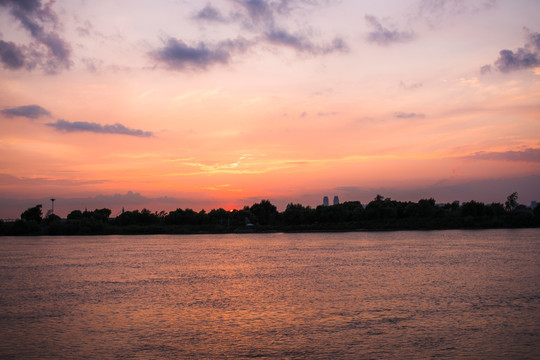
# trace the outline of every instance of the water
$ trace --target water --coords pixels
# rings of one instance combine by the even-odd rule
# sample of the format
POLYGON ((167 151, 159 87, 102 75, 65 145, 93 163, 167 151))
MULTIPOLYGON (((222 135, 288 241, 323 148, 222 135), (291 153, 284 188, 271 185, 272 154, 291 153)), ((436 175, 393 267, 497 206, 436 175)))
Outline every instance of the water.
POLYGON ((374 358, 540 358, 540 229, 517 230, 305 234, 264 234, 169 236, 44 237, 0 238, 0 359, 73 359, 284 358, 299 359, 374 358))

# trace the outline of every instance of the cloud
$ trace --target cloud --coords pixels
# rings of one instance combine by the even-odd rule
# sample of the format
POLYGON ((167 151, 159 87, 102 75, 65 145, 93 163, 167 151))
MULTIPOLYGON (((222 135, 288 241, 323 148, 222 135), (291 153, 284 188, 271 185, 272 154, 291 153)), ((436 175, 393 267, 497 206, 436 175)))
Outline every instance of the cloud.
POLYGON ((228 20, 223 16, 219 10, 215 8, 210 4, 208 3, 205 7, 198 12, 193 16, 194 19, 212 22, 227 22, 228 20))
POLYGON ((0 181, 3 185, 10 184, 8 185, 25 186, 40 187, 52 185, 56 185, 64 187, 68 186, 72 186, 76 187, 84 185, 89 185, 102 184, 108 182, 105 180, 89 180, 85 181, 69 179, 54 179, 42 177, 19 177, 4 173, 0 173, 0 181))
MULTIPOLYGON (((540 66, 540 33, 532 33, 528 32, 526 42, 523 48, 519 48, 515 51, 505 49, 500 51, 498 59, 494 63, 494 67, 498 70, 504 73, 525 69, 534 68, 540 66)), ((481 68, 481 73, 487 73, 486 69, 491 69, 491 65, 486 65, 481 68)))
POLYGON ((411 31, 401 31, 391 28, 383 26, 383 25, 375 16, 367 14, 364 18, 369 26, 374 30, 369 32, 367 37, 368 41, 376 44, 385 46, 390 45, 396 43, 402 43, 411 41, 415 39, 416 35, 411 31))
POLYGON ((265 34, 266 40, 273 44, 289 47, 301 53, 318 54, 327 54, 335 52, 348 52, 348 47, 343 39, 336 37, 331 43, 323 45, 315 45, 308 37, 301 35, 294 35, 282 29, 274 29, 265 34))
POLYGON ((18 47, 15 43, 11 42, 6 42, 0 39, 0 59, 4 66, 10 69, 18 69, 23 67, 25 59, 22 49, 18 47))
POLYGON ((482 75, 490 73, 492 69, 491 65, 485 65, 480 68, 480 71, 482 75))
POLYGON ((402 81, 400 81, 400 87, 404 88, 405 89, 417 89, 423 87, 423 83, 417 83, 407 84, 402 81))
POLYGON ((71 51, 69 44, 62 39, 55 31, 60 25, 56 14, 52 9, 54 0, 42 6, 41 0, 1 0, 0 7, 4 7, 9 8, 12 16, 19 21, 23 28, 29 32, 34 42, 28 46, 21 46, 14 43, 3 42, 2 61, 6 67, 13 69, 22 67, 23 62, 29 70, 39 66, 48 73, 55 73, 63 69, 68 69, 71 63, 70 59, 71 51), (8 61, 4 60, 4 51, 8 51, 6 54, 8 61), (48 26, 54 30, 47 31, 48 26), (5 44, 13 44, 8 46, 5 44))
POLYGON ((420 0, 418 7, 418 16, 425 20, 430 27, 438 27, 445 23, 449 19, 457 17, 462 17, 469 14, 475 14, 495 8, 497 4, 497 0, 435 0, 420 0))
POLYGON ((524 49, 519 49, 515 53, 510 50, 501 50, 499 59, 495 62, 495 66, 502 72, 509 72, 524 69, 533 68, 540 65, 540 56, 536 53, 530 52, 524 49))
POLYGON ((154 136, 152 132, 140 130, 141 129, 132 129, 118 123, 111 125, 105 125, 89 122, 71 122, 60 119, 53 123, 49 123, 46 125, 54 128, 59 131, 68 132, 88 132, 108 134, 117 134, 141 137, 149 137, 154 136))
POLYGON ((248 24, 253 25, 262 24, 273 25, 274 21, 274 14, 276 10, 274 2, 273 6, 264 0, 232 0, 235 4, 239 5, 243 13, 242 15, 238 14, 237 17, 243 18, 245 23, 249 26, 248 24))
POLYGON ((307 31, 302 31, 294 33, 283 27, 278 25, 280 19, 289 17, 295 12, 306 7, 314 7, 330 1, 304 0, 282 0, 276 1, 254 0, 230 0, 239 7, 240 11, 233 15, 233 18, 241 20, 247 28, 255 31, 261 35, 263 40, 273 45, 281 46, 290 48, 300 53, 315 55, 324 55, 336 52, 347 52, 349 49, 344 39, 337 35, 330 43, 324 44, 317 44, 307 35, 307 31))
POLYGON ((209 2, 200 10, 193 15, 192 19, 202 21, 218 23, 238 23, 243 26, 245 31, 235 39, 227 39, 223 41, 212 43, 202 41, 189 43, 185 42, 179 38, 171 37, 163 41, 163 45, 148 53, 152 59, 170 70, 205 70, 215 65, 226 65, 232 62, 234 56, 242 53, 262 42, 277 46, 290 48, 301 54, 324 55, 336 52, 348 52, 348 47, 344 39, 338 36, 327 43, 317 43, 312 40, 307 31, 301 31, 294 33, 283 27, 276 25, 283 19, 288 19, 296 12, 304 12, 307 8, 334 2, 334 0, 227 0, 228 4, 233 6, 228 16, 224 16, 222 12, 209 2), (247 39, 242 36, 249 36, 247 39))
POLYGON ((519 162, 540 163, 540 148, 528 148, 521 151, 492 152, 478 152, 468 156, 463 157, 464 159, 471 160, 496 160, 512 162, 519 162))
POLYGON ((196 46, 189 46, 181 40, 173 38, 169 38, 164 47, 154 51, 149 54, 153 59, 168 66, 169 68, 177 70, 194 69, 205 69, 212 65, 219 64, 228 64, 233 54, 238 53, 245 52, 250 45, 248 41, 242 38, 238 38, 234 40, 226 40, 213 45, 209 45, 203 42, 199 42, 196 46))
POLYGON ((393 115, 397 118, 403 119, 424 118, 425 118, 425 114, 419 113, 411 113, 401 112, 397 112, 393 115))
POLYGON ((86 69, 91 73, 96 73, 102 67, 104 62, 102 60, 94 58, 82 58, 81 61, 86 65, 86 69))
POLYGON ((336 0, 277 0, 273 1, 263 0, 229 0, 239 9, 233 17, 242 20, 247 27, 252 27, 261 24, 272 28, 279 18, 280 17, 289 17, 295 12, 301 12, 307 8, 313 8, 319 6, 337 2, 336 0))
POLYGON ((8 117, 25 117, 31 119, 36 119, 45 116, 51 116, 51 113, 45 109, 37 105, 27 105, 25 106, 16 107, 12 108, 8 108, 0 111, 1 114, 8 117))

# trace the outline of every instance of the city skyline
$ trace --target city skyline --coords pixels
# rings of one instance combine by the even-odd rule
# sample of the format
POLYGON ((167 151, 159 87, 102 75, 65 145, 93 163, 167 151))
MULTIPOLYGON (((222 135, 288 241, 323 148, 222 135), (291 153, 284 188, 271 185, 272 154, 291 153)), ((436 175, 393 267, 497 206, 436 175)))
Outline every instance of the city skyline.
POLYGON ((41 201, 46 210, 54 197, 55 212, 64 217, 69 210, 109 207, 117 214, 121 208, 153 210, 239 208, 267 198, 282 211, 288 202, 317 206, 325 194, 339 196, 339 200, 369 202, 378 194, 406 202, 433 197, 439 202, 465 201, 502 202, 515 190, 524 205, 540 199, 540 14, 540 3, 532 0, 507 1, 495 0, 393 1, 279 0, 163 1, 158 5, 149 1, 18 1, 0 0, 0 151, 0 218, 12 218, 41 201))

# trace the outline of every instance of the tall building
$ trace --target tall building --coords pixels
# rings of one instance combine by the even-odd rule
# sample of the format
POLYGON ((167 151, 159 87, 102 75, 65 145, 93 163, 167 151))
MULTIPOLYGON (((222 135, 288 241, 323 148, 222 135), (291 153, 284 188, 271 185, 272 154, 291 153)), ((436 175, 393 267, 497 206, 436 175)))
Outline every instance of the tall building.
POLYGON ((328 196, 324 196, 323 201, 323 206, 329 206, 329 200, 328 196))
POLYGON ((333 203, 333 205, 339 205, 340 201, 339 203, 339 198, 336 194, 336 196, 334 196, 333 203))

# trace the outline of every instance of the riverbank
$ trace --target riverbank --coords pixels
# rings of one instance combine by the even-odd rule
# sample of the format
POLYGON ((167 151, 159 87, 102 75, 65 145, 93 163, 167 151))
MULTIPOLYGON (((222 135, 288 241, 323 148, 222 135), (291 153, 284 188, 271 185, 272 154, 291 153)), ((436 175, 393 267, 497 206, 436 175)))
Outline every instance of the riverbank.
POLYGON ((526 228, 540 228, 540 220, 533 216, 509 216, 503 218, 499 217, 491 218, 476 218, 472 217, 434 220, 430 219, 404 219, 382 220, 368 220, 353 222, 319 223, 290 225, 272 225, 232 226, 208 224, 187 224, 181 225, 159 224, 141 224, 119 225, 113 219, 105 222, 60 220, 56 222, 39 224, 20 220, 8 223, 0 223, 0 236, 32 236, 55 235, 73 236, 82 235, 119 235, 184 234, 221 234, 244 233, 273 233, 277 232, 290 233, 343 232, 360 231, 375 232, 379 231, 450 230, 483 229, 526 228))

